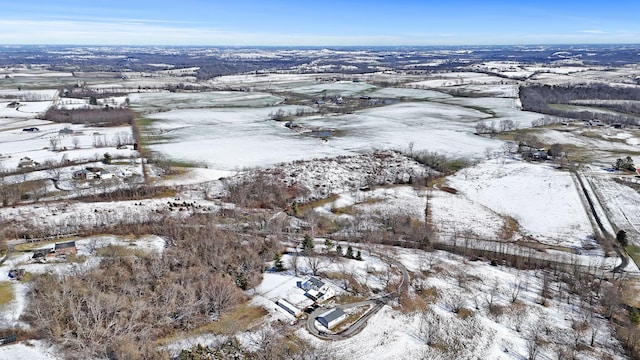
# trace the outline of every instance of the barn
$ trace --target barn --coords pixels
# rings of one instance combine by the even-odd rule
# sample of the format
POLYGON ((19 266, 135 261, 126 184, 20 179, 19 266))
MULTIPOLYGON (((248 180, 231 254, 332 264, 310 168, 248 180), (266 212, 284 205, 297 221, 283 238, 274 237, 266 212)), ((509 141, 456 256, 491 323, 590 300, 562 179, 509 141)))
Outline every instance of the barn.
POLYGON ((315 319, 327 328, 330 329, 345 319, 347 315, 341 308, 335 308, 322 313, 315 319))

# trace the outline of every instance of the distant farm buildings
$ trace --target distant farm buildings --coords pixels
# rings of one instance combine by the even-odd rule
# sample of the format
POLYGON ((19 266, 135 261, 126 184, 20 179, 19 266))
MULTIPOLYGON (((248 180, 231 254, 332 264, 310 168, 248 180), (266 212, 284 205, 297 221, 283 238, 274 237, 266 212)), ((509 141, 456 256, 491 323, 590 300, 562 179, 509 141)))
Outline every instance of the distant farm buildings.
POLYGON ((75 132, 71 129, 67 127, 64 128, 60 130, 59 131, 59 135, 70 135, 74 133, 75 132))
POLYGON ((37 165, 37 163, 30 158, 28 157, 24 157, 19 160, 18 167, 19 168, 33 167, 37 165))
POLYGON ((77 252, 76 244, 75 241, 69 241, 71 242, 59 243, 55 244, 54 250, 57 256, 58 255, 75 255, 77 252))
POLYGON ((32 259, 45 259, 54 258, 60 256, 74 255, 77 254, 77 249, 75 241, 71 241, 67 242, 61 243, 56 243, 53 248, 38 249, 33 252, 32 259))
POLYGON ((92 168, 87 168, 79 170, 73 172, 72 177, 75 180, 84 180, 101 179, 105 180, 113 178, 113 173, 110 172, 101 168, 96 168, 90 167, 92 168))

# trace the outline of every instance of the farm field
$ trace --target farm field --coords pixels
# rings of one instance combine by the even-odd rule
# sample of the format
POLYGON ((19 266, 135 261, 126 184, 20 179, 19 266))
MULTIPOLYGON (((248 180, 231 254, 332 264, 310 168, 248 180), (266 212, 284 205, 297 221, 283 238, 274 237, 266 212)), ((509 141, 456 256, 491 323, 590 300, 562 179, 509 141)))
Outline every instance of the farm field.
MULTIPOLYGON (((253 358, 384 359, 628 359, 639 347, 640 329, 637 325, 640 227, 636 213, 640 184, 635 169, 640 152, 634 67, 529 59, 522 48, 504 54, 490 50, 397 50, 145 48, 119 49, 123 56, 103 57, 105 48, 84 49, 75 64, 0 65, 0 283, 12 293, 0 302, 0 338, 17 334, 15 343, 0 346, 0 359, 133 358, 142 354, 163 359, 216 354, 224 358, 253 358), (593 96, 582 82, 612 92, 618 98, 605 100, 593 96), (527 112, 536 101, 549 106, 527 112), (521 96, 532 89, 540 96, 521 96)), ((43 52, 43 60, 57 61, 57 52, 43 52)), ((74 59, 73 51, 60 53, 63 59, 74 59)))

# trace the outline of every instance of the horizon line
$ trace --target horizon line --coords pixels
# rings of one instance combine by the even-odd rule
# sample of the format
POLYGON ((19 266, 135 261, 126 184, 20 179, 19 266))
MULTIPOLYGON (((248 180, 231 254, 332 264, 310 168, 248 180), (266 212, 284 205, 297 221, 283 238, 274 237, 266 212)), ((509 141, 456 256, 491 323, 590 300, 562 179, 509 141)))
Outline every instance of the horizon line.
POLYGON ((308 45, 225 45, 219 44, 215 45, 177 44, 84 44, 64 43, 48 44, 26 43, 21 44, 13 43, 0 44, 1 47, 38 46, 36 47, 61 46, 102 47, 204 47, 245 48, 324 48, 328 47, 341 48, 400 48, 407 47, 411 48, 430 47, 485 47, 489 46, 506 47, 562 46, 640 46, 640 42, 636 43, 616 42, 606 42, 598 43, 541 43, 519 44, 515 43, 511 44, 449 44, 445 45, 441 44, 427 45, 406 44, 400 45, 346 45, 330 44, 308 45))

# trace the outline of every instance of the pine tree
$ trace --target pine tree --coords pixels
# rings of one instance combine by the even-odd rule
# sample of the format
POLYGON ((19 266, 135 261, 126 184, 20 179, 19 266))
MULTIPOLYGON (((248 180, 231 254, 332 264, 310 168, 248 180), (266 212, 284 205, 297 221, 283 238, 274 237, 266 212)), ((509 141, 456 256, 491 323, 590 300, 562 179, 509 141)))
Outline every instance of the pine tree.
POLYGON ((281 254, 278 252, 277 251, 274 255, 274 267, 275 271, 280 272, 285 271, 286 269, 282 260, 281 254))
POLYGON ((294 200, 291 206, 291 211, 293 216, 298 216, 299 212, 299 210, 298 203, 295 201, 294 200))
POLYGON ((624 247, 626 247, 628 245, 628 241, 626 232, 623 230, 619 230, 616 235, 616 240, 624 247))
POLYGON ((342 248, 340 244, 337 244, 336 248, 336 252, 338 256, 343 256, 342 248))
POLYGON ((356 260, 362 261, 361 251, 359 250, 358 250, 355 257, 356 260))
POLYGON ((326 252, 328 253, 332 250, 334 246, 334 242, 331 239, 327 238, 324 243, 325 249, 326 252))
POLYGON ((345 257, 350 258, 348 259, 353 259, 353 248, 349 245, 347 249, 345 257))
POLYGON ((314 245, 313 240, 313 238, 309 235, 305 235, 304 238, 302 245, 302 250, 303 254, 308 256, 309 255, 313 254, 314 245))

